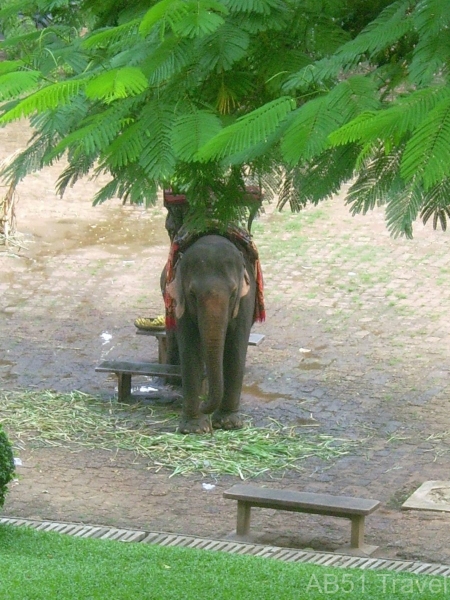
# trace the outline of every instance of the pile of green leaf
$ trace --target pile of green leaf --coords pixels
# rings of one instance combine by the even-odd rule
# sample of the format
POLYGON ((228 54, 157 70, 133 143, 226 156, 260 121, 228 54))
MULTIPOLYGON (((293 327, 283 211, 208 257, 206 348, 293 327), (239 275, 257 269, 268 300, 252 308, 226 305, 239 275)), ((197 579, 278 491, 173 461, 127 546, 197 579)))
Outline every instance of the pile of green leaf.
POLYGON ((13 436, 19 437, 23 442, 33 445, 68 446, 116 451, 126 450, 148 459, 149 468, 156 470, 169 469, 172 475, 198 473, 214 475, 227 474, 238 476, 243 479, 267 472, 285 470, 301 470, 305 460, 314 457, 324 461, 335 459, 348 453, 355 443, 348 440, 336 439, 330 436, 302 431, 273 422, 270 427, 255 428, 250 425, 239 431, 217 431, 212 435, 183 435, 176 432, 179 415, 162 408, 156 409, 141 405, 129 406, 100 400, 80 392, 63 394, 47 391, 16 391, 12 392, 0 392, 0 418, 13 436))

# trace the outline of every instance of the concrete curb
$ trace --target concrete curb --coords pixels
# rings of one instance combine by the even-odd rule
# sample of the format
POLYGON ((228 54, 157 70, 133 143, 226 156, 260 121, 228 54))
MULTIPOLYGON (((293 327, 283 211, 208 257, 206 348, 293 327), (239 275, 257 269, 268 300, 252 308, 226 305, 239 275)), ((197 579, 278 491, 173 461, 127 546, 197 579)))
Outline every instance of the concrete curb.
POLYGON ((299 550, 299 549, 270 546, 234 541, 205 538, 196 536, 128 529, 121 529, 103 526, 97 526, 75 523, 33 520, 8 517, 4 517, 0 519, 0 524, 30 527, 39 531, 50 531, 82 538, 102 539, 126 542, 143 543, 175 547, 183 547, 224 552, 235 554, 256 556, 290 562, 305 563, 342 568, 373 570, 384 570, 399 573, 408 573, 418 575, 428 575, 450 577, 450 565, 427 563, 416 561, 405 561, 379 558, 361 557, 332 553, 299 550))

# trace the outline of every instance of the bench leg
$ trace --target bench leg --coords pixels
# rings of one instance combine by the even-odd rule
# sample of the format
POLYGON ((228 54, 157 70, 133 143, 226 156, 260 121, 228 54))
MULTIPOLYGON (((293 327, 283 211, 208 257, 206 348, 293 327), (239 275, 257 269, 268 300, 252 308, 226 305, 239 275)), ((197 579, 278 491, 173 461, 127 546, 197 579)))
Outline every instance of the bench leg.
POLYGON ((364 544, 364 538, 365 516, 356 515, 351 518, 351 548, 362 548, 364 544))
POLYGON ((237 523, 236 534, 239 536, 245 536, 249 534, 250 527, 251 507, 247 502, 238 501, 237 510, 237 523))
POLYGON ((167 338, 165 337, 158 337, 158 362, 161 364, 166 364, 167 362, 167 338))
POLYGON ((118 379, 118 402, 128 402, 131 396, 131 374, 117 373, 118 379))

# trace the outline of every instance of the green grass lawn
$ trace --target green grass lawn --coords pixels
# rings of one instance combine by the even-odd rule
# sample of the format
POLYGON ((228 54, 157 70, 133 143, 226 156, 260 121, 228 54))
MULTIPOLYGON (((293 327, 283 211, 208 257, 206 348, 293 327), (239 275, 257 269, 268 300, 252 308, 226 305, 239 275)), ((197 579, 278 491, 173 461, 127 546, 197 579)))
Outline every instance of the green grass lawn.
POLYGON ((279 562, 275 560, 190 549, 159 547, 145 544, 71 538, 60 534, 39 532, 35 530, 2 525, 0 529, 0 598, 7 600, 59 600, 154 599, 237 600, 320 599, 325 598, 357 600, 366 599, 445 599, 450 592, 450 582, 443 578, 376 571, 334 569, 317 566, 279 562))

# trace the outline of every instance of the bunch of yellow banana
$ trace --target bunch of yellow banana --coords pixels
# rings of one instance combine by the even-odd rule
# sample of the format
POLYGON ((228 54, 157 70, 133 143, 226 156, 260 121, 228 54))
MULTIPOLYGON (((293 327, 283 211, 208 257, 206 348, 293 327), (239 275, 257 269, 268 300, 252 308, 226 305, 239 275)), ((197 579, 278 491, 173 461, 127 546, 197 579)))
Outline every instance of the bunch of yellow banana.
POLYGON ((134 323, 137 328, 146 330, 163 329, 165 328, 165 316, 161 315, 155 318, 150 318, 140 317, 136 319, 134 323))

